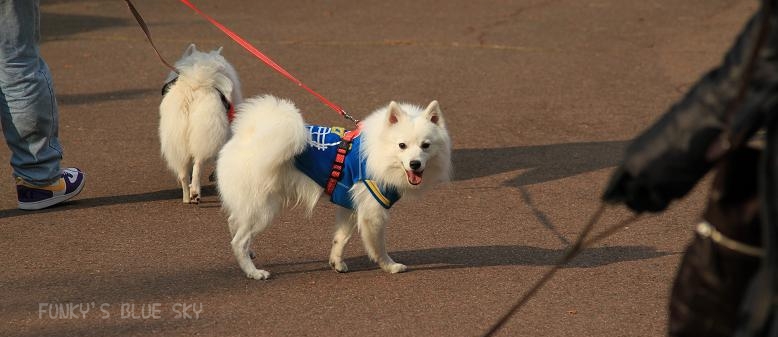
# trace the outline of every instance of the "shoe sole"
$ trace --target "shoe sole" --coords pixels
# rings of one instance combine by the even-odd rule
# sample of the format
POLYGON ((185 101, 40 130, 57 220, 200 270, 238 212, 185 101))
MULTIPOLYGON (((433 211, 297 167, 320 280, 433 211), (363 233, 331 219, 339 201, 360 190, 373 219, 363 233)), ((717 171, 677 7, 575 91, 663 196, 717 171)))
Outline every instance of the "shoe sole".
POLYGON ((38 210, 53 206, 60 203, 68 200, 78 195, 82 190, 85 185, 85 181, 82 181, 82 184, 79 185, 76 190, 69 194, 65 194, 60 196, 55 196, 48 199, 35 202, 27 202, 18 204, 18 208, 22 210, 38 210))

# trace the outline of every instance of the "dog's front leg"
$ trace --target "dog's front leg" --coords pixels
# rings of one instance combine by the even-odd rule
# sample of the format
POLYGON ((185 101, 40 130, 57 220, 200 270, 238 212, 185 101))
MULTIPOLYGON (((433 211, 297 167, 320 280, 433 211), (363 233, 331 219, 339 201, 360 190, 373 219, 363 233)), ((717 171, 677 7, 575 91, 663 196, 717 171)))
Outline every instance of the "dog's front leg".
POLYGON ((353 211, 348 209, 339 207, 336 212, 336 218, 335 231, 329 261, 331 267, 338 272, 344 273, 348 271, 347 265, 343 260, 343 252, 345 246, 351 237, 356 226, 356 217, 353 211))
POLYGON ((361 204, 358 210, 357 218, 359 229, 363 243, 370 259, 376 262, 385 271, 391 273, 398 273, 406 271, 407 267, 403 264, 397 263, 388 255, 386 250, 385 235, 386 224, 388 220, 388 211, 382 207, 372 199, 371 202, 366 202, 361 204))

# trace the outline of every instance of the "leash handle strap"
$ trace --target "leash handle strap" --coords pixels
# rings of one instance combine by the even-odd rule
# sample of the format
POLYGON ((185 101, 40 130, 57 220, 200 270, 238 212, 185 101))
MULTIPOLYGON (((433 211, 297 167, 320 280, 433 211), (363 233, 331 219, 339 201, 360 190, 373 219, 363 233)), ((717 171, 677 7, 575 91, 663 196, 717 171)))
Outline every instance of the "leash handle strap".
POLYGON ((145 21, 140 14, 136 9, 130 0, 125 0, 126 3, 131 12, 147 38, 157 56, 164 65, 172 71, 178 74, 178 70, 165 60, 156 47, 151 36, 151 33, 145 21))
POLYGON ((223 32, 229 37, 245 49, 270 67, 319 99, 320 101, 345 118, 357 123, 358 121, 345 111, 343 108, 329 100, 303 83, 266 55, 260 51, 247 41, 234 32, 223 25, 199 9, 187 0, 179 0, 189 7, 223 32))

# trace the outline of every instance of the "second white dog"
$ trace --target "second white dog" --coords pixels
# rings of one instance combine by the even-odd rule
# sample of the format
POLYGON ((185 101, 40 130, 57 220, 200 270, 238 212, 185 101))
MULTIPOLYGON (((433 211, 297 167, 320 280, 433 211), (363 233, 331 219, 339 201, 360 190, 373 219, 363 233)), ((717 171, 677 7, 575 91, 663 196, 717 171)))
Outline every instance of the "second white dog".
MULTIPOLYGON (((267 271, 256 268, 251 259, 254 255, 250 248, 253 237, 267 227, 277 216, 284 206, 301 204, 310 212, 322 194, 332 167, 334 154, 340 145, 344 130, 339 128, 305 125, 300 113, 291 102, 271 96, 248 99, 239 109, 233 128, 234 134, 220 152, 216 170, 219 191, 224 209, 228 215, 232 249, 241 268, 250 279, 266 279, 270 275, 267 271)), ((332 195, 332 201, 340 206, 336 214, 334 239, 329 259, 331 267, 340 273, 349 270, 343 260, 343 250, 354 230, 358 228, 368 256, 387 272, 394 273, 406 271, 406 266, 396 262, 387 254, 384 236, 389 207, 403 195, 414 194, 433 183, 450 180, 450 140, 438 102, 434 101, 424 108, 413 105, 392 103, 376 111, 363 121, 361 134, 354 139, 345 161, 342 177, 332 195)))
POLYGON ((182 188, 182 202, 198 204, 201 196, 201 177, 203 166, 215 159, 220 149, 230 137, 230 114, 234 112, 233 107, 241 103, 242 99, 239 80, 235 70, 220 53, 222 48, 208 52, 199 52, 194 44, 190 44, 179 61, 174 65, 180 74, 171 73, 163 89, 163 99, 160 106, 159 134, 162 154, 170 168, 176 176, 182 188))

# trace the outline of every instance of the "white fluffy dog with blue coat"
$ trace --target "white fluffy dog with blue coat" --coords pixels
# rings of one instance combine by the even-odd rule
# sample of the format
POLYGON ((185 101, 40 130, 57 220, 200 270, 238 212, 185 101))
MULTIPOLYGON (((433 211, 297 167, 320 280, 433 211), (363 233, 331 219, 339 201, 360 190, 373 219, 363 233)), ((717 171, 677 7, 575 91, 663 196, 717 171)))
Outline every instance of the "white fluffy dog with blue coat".
POLYGON ((386 253, 385 234, 389 207, 402 196, 416 194, 435 183, 449 181, 451 169, 451 143, 439 105, 435 100, 425 108, 409 104, 392 103, 375 111, 361 122, 360 132, 351 141, 349 147, 341 138, 349 132, 341 128, 307 125, 293 103, 270 95, 249 99, 238 107, 232 137, 221 150, 216 167, 218 187, 223 207, 228 216, 232 248, 240 267, 250 279, 267 279, 270 275, 266 270, 258 269, 251 260, 255 255, 250 248, 252 238, 273 222, 285 206, 301 205, 310 212, 323 194, 333 170, 333 163, 338 151, 348 150, 339 173, 340 178, 330 192, 331 201, 339 205, 335 218, 335 234, 328 263, 339 273, 349 270, 343 259, 343 250, 355 229, 359 231, 368 256, 386 272, 397 273, 405 271, 407 266, 396 262, 386 253))

